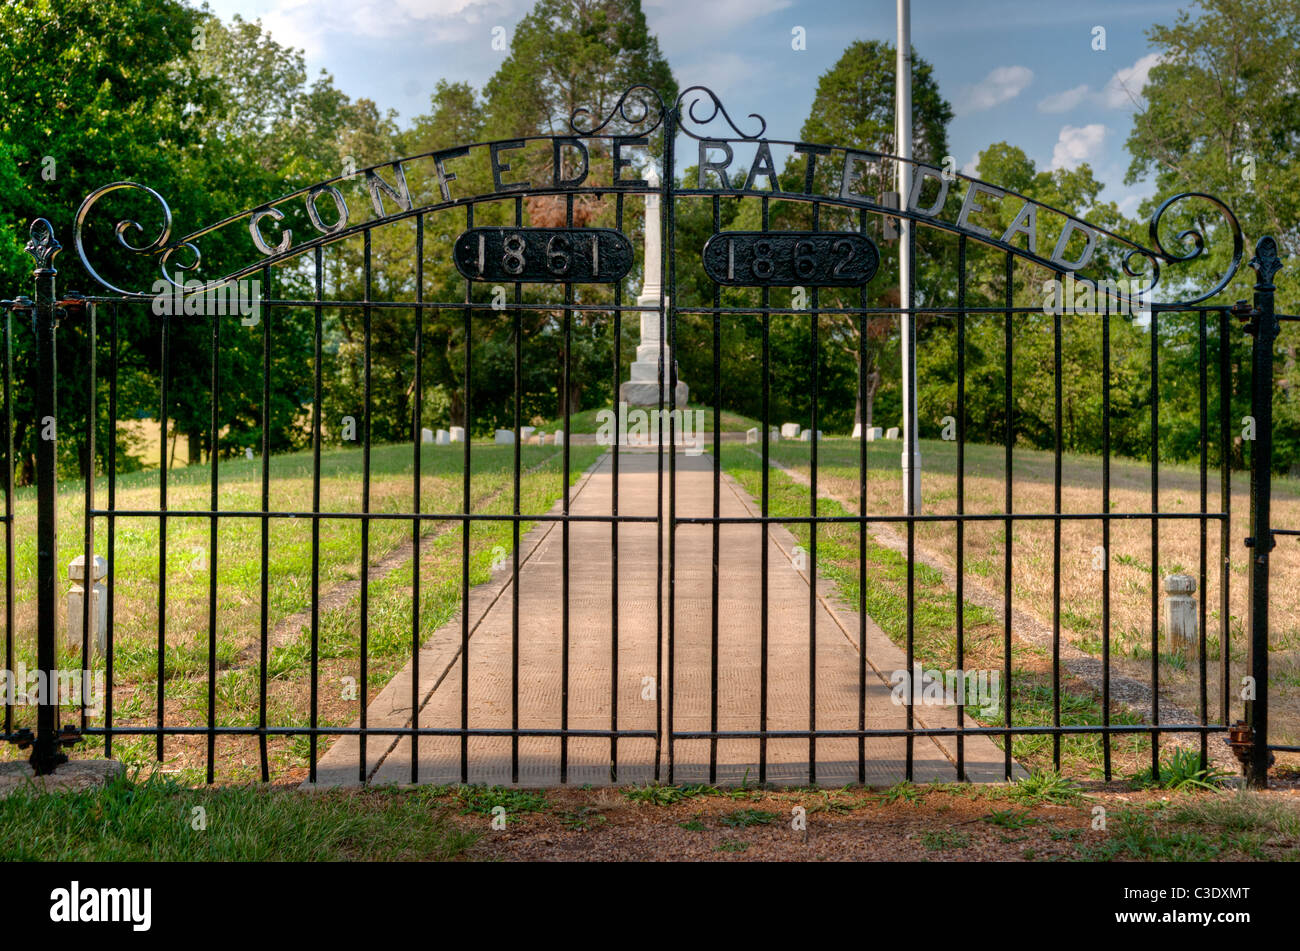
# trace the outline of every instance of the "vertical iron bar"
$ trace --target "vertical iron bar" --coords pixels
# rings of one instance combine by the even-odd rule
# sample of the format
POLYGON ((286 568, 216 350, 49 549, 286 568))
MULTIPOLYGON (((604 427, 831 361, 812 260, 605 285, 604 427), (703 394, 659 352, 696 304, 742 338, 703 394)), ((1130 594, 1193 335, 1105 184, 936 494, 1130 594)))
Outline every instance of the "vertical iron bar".
POLYGON ((1159 413, 1159 365, 1158 344, 1160 308, 1152 306, 1150 318, 1151 351, 1150 356, 1151 390, 1151 504, 1152 511, 1151 528, 1151 681, 1152 701, 1151 764, 1153 780, 1158 781, 1160 777, 1158 725, 1159 721, 1159 556, 1158 542, 1159 528, 1159 445, 1158 441, 1159 413))
POLYGON ((160 441, 159 502, 159 537, 158 620, 156 695, 157 713, 156 760, 162 763, 164 754, 165 668, 167 528, 168 523, 167 508, 168 469, 167 443, 168 389, 170 356, 170 314, 164 313, 161 317, 160 441))
MULTIPOLYGON (((964 470, 966 429, 965 396, 966 353, 966 295, 967 237, 963 233, 958 239, 957 375, 956 417, 957 421, 956 502, 956 633, 956 668, 964 678, 965 651, 964 610, 964 586, 965 494, 964 470)), ((958 782, 966 782, 964 736, 960 731, 956 738, 956 773, 958 782)), ((964 705, 958 704, 956 711, 958 730, 964 729, 964 705)))
POLYGON ((1005 543, 1003 608, 1004 612, 1003 677, 1006 687, 1004 707, 1005 742, 1004 757, 1004 775, 1007 782, 1012 780, 1012 712, 1011 708, 1012 588, 1013 512, 1013 445, 1014 441, 1012 377, 1013 369, 1013 338, 1012 309, 1014 305, 1014 259, 1011 252, 1006 252, 1004 264, 1004 289, 1005 301, 1004 324, 1004 410, 1005 442, 1004 477, 1004 523, 1005 543))
MULTIPOLYGON (((422 455, 423 435, 423 380, 424 290, 424 214, 416 215, 415 254, 415 325, 413 428, 413 490, 412 511, 418 516, 421 510, 422 455)), ((418 737, 420 706, 419 699, 420 686, 421 544, 421 523, 418 517, 412 520, 412 640, 411 644, 412 660, 411 695, 412 721, 410 782, 415 785, 419 780, 419 756, 418 737)))
POLYGON ((95 588, 94 555, 94 519, 90 512, 94 509, 97 395, 97 305, 91 303, 86 306, 88 378, 86 411, 85 442, 86 473, 84 489, 84 521, 81 674, 82 679, 80 727, 83 732, 88 728, 88 702, 92 645, 91 624, 99 609, 92 612, 95 588))
MULTIPOLYGON (((109 440, 107 465, 108 485, 107 504, 109 512, 107 519, 107 586, 104 701, 105 757, 112 758, 113 682, 115 599, 116 483, 116 464, 117 400, 119 347, 118 326, 119 305, 115 300, 110 311, 110 365, 108 422, 109 440)), ((12 469, 7 475, 12 482, 12 469)))
POLYGON ((217 642, 216 629, 219 520, 217 516, 219 493, 218 461, 219 457, 219 404, 220 392, 219 377, 220 321, 215 312, 211 317, 211 355, 209 463, 210 468, 209 565, 209 593, 207 730, 206 781, 210 784, 214 781, 216 677, 216 656, 217 642))
MULTIPOLYGON (((1199 475, 1200 511, 1199 527, 1198 622, 1197 626, 1198 636, 1199 716, 1202 727, 1208 725, 1208 692, 1206 651, 1207 639, 1208 564, 1207 559, 1208 535, 1208 375, 1207 314, 1202 310, 1198 315, 1199 412, 1200 434, 1199 475)), ((1203 731, 1200 735, 1200 764, 1202 769, 1208 768, 1208 734, 1203 731)))
MULTIPOLYGON (((511 781, 517 784, 519 773, 519 615, 520 596, 519 585, 519 556, 520 540, 519 519, 512 519, 512 569, 511 714, 512 719, 511 758, 511 781)), ((515 309, 513 319, 514 353, 514 408, 515 442, 513 457, 513 483, 512 514, 518 516, 521 511, 521 453, 520 440, 522 421, 521 393, 522 385, 522 312, 522 283, 514 282, 515 309)), ((522 227, 522 197, 515 197, 515 228, 522 227)))
POLYGON ((1230 313, 1226 309, 1219 311, 1219 348, 1220 494, 1220 507, 1223 517, 1220 523, 1219 593, 1220 597, 1220 644, 1221 724, 1225 726, 1230 722, 1229 693, 1231 625, 1230 583, 1231 553, 1231 469, 1233 442, 1231 432, 1231 399, 1232 395, 1230 313))
MULTIPOLYGON (((769 653, 769 557, 770 531, 767 519, 769 515, 770 419, 770 288, 764 286, 761 291, 762 325, 762 433, 761 500, 762 527, 760 604, 761 608, 760 631, 760 713, 759 786, 766 784, 767 756, 769 653)), ((761 199, 761 228, 765 233, 770 227, 770 198, 765 194, 761 199)))
MULTIPOLYGON (((810 457, 810 509, 808 571, 809 593, 809 770, 809 784, 816 785, 816 678, 817 642, 816 622, 818 605, 816 585, 817 571, 818 458, 819 392, 820 380, 819 370, 820 354, 819 325, 820 319, 818 286, 811 288, 811 352, 812 390, 810 457)), ((813 201, 811 226, 814 232, 820 230, 820 203, 813 201)))
MULTIPOLYGON (((611 526, 611 730, 617 732, 618 728, 619 634, 619 585, 618 581, 619 563, 618 493, 619 471, 619 446, 621 434, 616 432, 612 447, 611 526)), ((613 285, 614 299, 613 356, 613 375, 612 394, 616 419, 619 414, 619 389, 621 380, 622 282, 617 280, 613 285)), ((618 774, 618 736, 613 734, 610 739, 610 783, 616 783, 618 774)), ((623 229, 624 211, 623 193, 619 192, 615 197, 615 229, 621 233, 623 229)))
MULTIPOLYGON (((262 392, 261 505, 262 513, 260 532, 262 566, 260 585, 259 704, 259 755, 262 780, 268 783, 270 778, 267 727, 267 668, 269 660, 269 518, 270 496, 269 492, 270 474, 270 390, 271 360, 270 305, 264 306, 258 305, 262 321, 263 379, 262 392)), ((267 299, 271 298, 271 270, 268 264, 263 268, 262 285, 265 290, 262 296, 267 299)))
POLYGON ((57 331, 56 276, 53 259, 59 249, 48 224, 44 225, 48 244, 37 240, 39 221, 32 227, 32 242, 26 246, 38 263, 33 273, 35 280, 35 330, 37 354, 36 415, 38 434, 36 442, 37 492, 37 668, 45 678, 45 689, 41 690, 37 710, 37 732, 30 762, 38 775, 49 773, 67 758, 60 753, 57 738, 56 638, 57 622, 57 398, 56 389, 57 369, 56 344, 57 331))
MULTIPOLYGON (((371 462, 372 410, 372 345, 373 317, 371 305, 372 295, 372 253, 371 230, 367 229, 363 233, 363 405, 362 487, 360 533, 359 649, 359 670, 360 706, 364 709, 367 705, 369 629, 370 545, 371 462)), ((359 781, 364 783, 366 779, 367 734, 363 731, 359 737, 359 781)), ((413 764, 418 737, 411 733, 413 764)))
MULTIPOLYGON (((568 742, 570 686, 570 564, 571 538, 569 518, 571 514, 570 469, 571 464, 570 449, 572 442, 571 403, 572 385, 572 322, 574 298, 573 283, 566 281, 564 285, 564 320, 563 324, 564 348, 563 382, 564 418, 563 485, 562 560, 562 660, 560 764, 560 783, 566 783, 568 779, 568 742)), ((573 228, 573 193, 566 194, 566 228, 573 228)))
MULTIPOLYGON (((310 751, 309 764, 309 780, 316 782, 315 729, 315 717, 318 695, 318 670, 320 567, 319 549, 320 545, 322 405, 323 297, 323 250, 319 245, 314 252, 314 287, 313 422, 312 528, 310 688, 311 732, 309 736, 310 751)), ((360 725, 364 731, 366 723, 365 712, 366 704, 362 702, 360 725)), ((361 681, 364 690, 364 677, 361 681)))
MULTIPOLYGON (((460 653, 461 731, 467 731, 469 727, 469 631, 470 597, 469 572, 471 523, 470 518, 471 417, 472 325, 471 298, 472 282, 466 278, 464 290, 463 336, 464 340, 463 370, 464 380, 463 414, 464 438, 462 470, 462 526, 461 581, 462 593, 460 653)), ((462 732, 460 738, 461 783, 468 783, 468 732, 462 732)), ((466 230, 473 228, 474 206, 470 203, 466 208, 466 230)), ((566 430, 566 445, 569 436, 566 430)))
MULTIPOLYGON (((1062 428, 1062 317, 1060 309, 1056 307, 1053 322, 1054 370, 1054 461, 1053 584, 1052 679, 1053 726, 1057 731, 1061 728, 1060 664, 1061 642, 1061 554, 1062 466, 1063 441, 1062 428)), ((1053 732, 1053 764, 1056 771, 1061 770, 1061 733, 1053 732)))
POLYGON ((1110 661, 1111 627, 1110 573, 1111 555, 1111 498, 1110 489, 1111 461, 1110 426, 1110 300, 1106 298, 1102 320, 1102 445, 1103 453, 1102 486, 1102 673, 1103 765, 1105 782, 1110 782, 1112 774, 1111 744, 1110 661))
MULTIPOLYGON (((658 600, 662 612, 663 554, 663 470, 664 442, 662 432, 665 382, 669 377, 665 354, 665 343, 675 327, 675 311, 672 304, 677 300, 675 277, 675 212, 673 192, 674 178, 674 162, 677 110, 675 106, 666 110, 664 124, 664 167, 662 176, 664 233, 662 239, 667 265, 667 286, 661 296, 658 373, 660 425, 654 430, 658 449, 659 485, 657 514, 660 526, 660 596, 658 600)), ((675 455, 670 444, 669 459, 669 486, 667 560, 668 601, 666 615, 667 639, 667 681, 666 714, 668 782, 673 783, 675 770, 674 715, 675 671, 675 538, 676 534, 675 455)), ((674 387, 677 376, 672 373, 668 398, 675 401, 674 387)))
MULTIPOLYGON (((709 765, 709 784, 716 784, 719 718, 718 712, 719 664, 719 579, 720 518, 720 465, 721 339, 720 328, 721 314, 715 310, 713 317, 712 359, 713 367, 712 393, 713 415, 713 495, 711 537, 712 546, 711 569, 710 686, 710 731, 714 734, 710 738, 709 765)), ((715 236, 720 230, 720 197, 715 194, 712 198, 712 232, 715 236)), ((721 308, 720 285, 712 281, 713 287, 712 299, 714 308, 721 308)))
MULTIPOLYGON (((4 329, 5 343, 3 373, 4 414, 0 421, 4 428, 3 442, 5 457, 3 473, 5 502, 4 533, 5 537, 5 670, 13 672, 15 586, 14 579, 14 453, 12 391, 13 365, 13 308, 6 308, 4 329)), ((4 703, 4 734, 9 735, 12 731, 13 697, 6 691, 4 703)), ((110 660, 108 683, 111 687, 111 651, 110 660)), ((111 698, 107 714, 111 719, 111 698)), ((111 736, 106 736, 106 745, 111 742, 111 736)), ((110 538, 112 521, 110 516, 110 538)))
POLYGON ((1256 252, 1250 263, 1256 274, 1254 289, 1252 364, 1252 409, 1256 434, 1251 453, 1251 569, 1249 575, 1249 645, 1247 662, 1253 684, 1253 698, 1246 701, 1245 716, 1251 730, 1250 752, 1245 767, 1246 784, 1253 788, 1267 788, 1271 754, 1268 748, 1269 666, 1268 650, 1269 628, 1269 558, 1274 542, 1271 527, 1272 405, 1274 382, 1274 345, 1280 329, 1275 315, 1273 275, 1281 268, 1275 239, 1266 235, 1257 242, 1256 252))
MULTIPOLYGON (((868 465, 867 454, 867 421, 865 415, 866 400, 867 340, 870 317, 861 312, 858 323, 858 371, 857 390, 859 450, 858 549, 858 730, 866 730, 866 674, 867 670, 866 647, 866 533, 868 465)), ((858 784, 866 784, 865 751, 865 736, 861 734, 858 738, 858 784)), ((858 303, 864 311, 868 303, 867 290, 868 284, 859 286, 858 303)), ((863 209, 859 214, 859 232, 865 236, 867 232, 867 213, 863 209)))

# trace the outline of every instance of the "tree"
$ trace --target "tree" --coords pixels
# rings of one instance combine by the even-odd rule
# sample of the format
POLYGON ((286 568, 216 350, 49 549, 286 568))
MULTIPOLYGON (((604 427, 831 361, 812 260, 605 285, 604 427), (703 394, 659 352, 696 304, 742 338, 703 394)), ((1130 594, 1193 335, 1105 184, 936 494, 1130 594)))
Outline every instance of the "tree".
MULTIPOLYGON (((1300 248, 1300 162, 1295 149, 1300 136, 1300 85, 1294 52, 1300 45, 1300 4, 1293 0, 1199 0, 1195 15, 1181 10, 1172 25, 1154 25, 1147 34, 1160 56, 1144 90, 1145 106, 1137 114, 1127 144, 1132 160, 1125 180, 1132 183, 1154 173, 1157 192, 1141 209, 1147 215, 1168 197, 1183 191, 1209 192, 1223 199, 1235 211, 1250 242, 1268 233, 1279 241, 1285 265, 1275 278, 1280 311, 1293 310, 1300 284, 1300 269, 1293 265, 1300 248)), ((1219 213, 1195 200, 1177 205, 1163 231, 1170 250, 1182 250, 1170 236, 1192 225, 1207 235, 1206 253, 1190 266, 1168 265, 1166 281, 1186 275, 1197 285, 1208 288, 1225 269, 1233 246, 1219 213)), ((1300 462, 1300 394, 1295 387, 1297 330, 1285 323, 1279 341, 1285 357, 1278 361, 1274 413, 1275 464, 1283 468, 1300 462)), ((1244 266, 1223 299, 1248 298, 1254 274, 1244 266)), ((1236 379, 1233 416, 1238 418, 1248 410, 1248 375, 1236 379)), ((1248 344, 1243 335, 1234 334, 1232 363, 1249 367, 1248 344)), ((1187 316, 1169 315, 1171 329, 1184 335, 1194 332, 1187 316)), ((1185 351, 1184 374, 1196 374, 1197 351, 1185 351)))

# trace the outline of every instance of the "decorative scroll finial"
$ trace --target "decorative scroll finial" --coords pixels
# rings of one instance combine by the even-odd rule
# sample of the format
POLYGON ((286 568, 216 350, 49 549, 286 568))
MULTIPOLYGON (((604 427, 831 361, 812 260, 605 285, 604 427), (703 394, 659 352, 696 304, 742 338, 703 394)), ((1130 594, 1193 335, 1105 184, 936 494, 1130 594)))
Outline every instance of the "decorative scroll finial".
POLYGON ((33 221, 30 228, 30 237, 24 249, 36 260, 38 270, 52 270, 53 259, 62 249, 61 244, 54 237, 52 225, 45 218, 38 218, 33 221))
POLYGON ((736 125, 716 94, 708 87, 697 85, 688 88, 679 95, 676 106, 682 131, 693 138, 702 139, 701 135, 691 130, 685 123, 686 118, 700 126, 707 125, 720 115, 739 138, 747 140, 757 140, 766 132, 766 119, 755 113, 750 113, 748 117, 758 124, 757 132, 745 133, 736 125), (696 108, 707 98, 711 111, 706 115, 697 115, 696 108), (682 106, 687 101, 690 96, 689 105, 683 114, 682 106))
POLYGON ((1281 269, 1282 265, 1276 240, 1271 236, 1266 235, 1259 239, 1256 246, 1255 254, 1248 263, 1255 270, 1257 278, 1257 287, 1264 288, 1273 288, 1273 276, 1281 269))
POLYGON ((612 123, 619 121, 632 128, 640 135, 647 135, 657 129, 663 120, 665 109, 662 98, 654 88, 644 84, 636 84, 625 90, 608 115, 604 116, 599 123, 591 127, 584 127, 581 123, 592 117, 592 112, 585 107, 578 107, 570 116, 568 122, 570 130, 575 134, 583 136, 596 136, 612 123))

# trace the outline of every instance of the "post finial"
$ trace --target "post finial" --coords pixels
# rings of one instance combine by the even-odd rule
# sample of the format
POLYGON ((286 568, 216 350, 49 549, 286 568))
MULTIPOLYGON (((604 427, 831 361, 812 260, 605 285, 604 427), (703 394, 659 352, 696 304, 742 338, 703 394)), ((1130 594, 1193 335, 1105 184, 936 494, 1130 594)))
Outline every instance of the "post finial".
POLYGON ((1266 288, 1273 288, 1273 276, 1282 268, 1277 242, 1272 236, 1266 235, 1259 239, 1256 245, 1255 255, 1249 260, 1249 265, 1255 270, 1257 278, 1257 287, 1266 288))
POLYGON ((45 218, 37 218, 32 223, 30 229, 30 237, 24 249, 36 260, 38 272, 52 270, 53 259, 62 249, 61 244, 54 237, 52 225, 45 218))

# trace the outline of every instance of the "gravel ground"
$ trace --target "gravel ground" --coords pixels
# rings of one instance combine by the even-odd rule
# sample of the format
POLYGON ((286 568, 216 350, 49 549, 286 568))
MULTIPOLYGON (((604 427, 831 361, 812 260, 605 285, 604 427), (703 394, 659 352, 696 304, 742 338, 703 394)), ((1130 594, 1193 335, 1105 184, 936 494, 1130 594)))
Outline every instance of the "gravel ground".
MULTIPOLYGON (((1050 861, 1077 858, 1084 847, 1100 845, 1112 831, 1093 829, 1094 808, 1100 804, 1111 816, 1122 809, 1156 805, 1163 800, 1189 801, 1222 794, 1091 789, 1076 803, 1025 805, 977 791, 929 791, 920 786, 916 802, 863 788, 829 791, 723 793, 694 797, 667 806, 632 802, 618 790, 549 790, 550 811, 513 815, 505 830, 491 832, 489 816, 465 816, 457 820, 487 831, 467 857, 479 860, 532 861, 1050 861), (806 809, 806 829, 795 829, 794 807, 806 809)), ((1300 780, 1280 781, 1268 794, 1300 809, 1300 780)), ((1278 842, 1276 858, 1300 849, 1300 842, 1278 842)))

